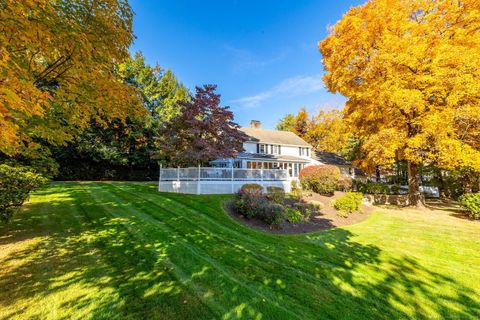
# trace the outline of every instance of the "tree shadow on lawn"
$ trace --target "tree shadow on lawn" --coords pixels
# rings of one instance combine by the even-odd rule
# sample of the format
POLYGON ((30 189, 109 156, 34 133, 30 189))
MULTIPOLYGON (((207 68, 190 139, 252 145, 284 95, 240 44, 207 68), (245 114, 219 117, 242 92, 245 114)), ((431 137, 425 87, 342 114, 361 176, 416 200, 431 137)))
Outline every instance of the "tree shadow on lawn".
MULTIPOLYGON (((384 258, 378 246, 361 244, 352 240, 352 233, 344 229, 335 229, 308 236, 274 236, 243 229, 232 229, 231 220, 213 221, 211 227, 168 211, 171 205, 177 205, 188 211, 196 197, 164 196, 156 195, 161 206, 151 209, 151 203, 139 193, 134 201, 115 202, 92 198, 91 192, 103 192, 104 188, 99 184, 87 188, 75 185, 68 188, 69 197, 48 203, 51 208, 63 208, 46 212, 43 203, 30 204, 27 212, 16 217, 8 229, 0 228, 1 245, 14 245, 18 240, 41 238, 41 240, 3 258, 0 267, 0 288, 7 288, 0 296, 0 309, 29 298, 48 298, 51 294, 66 295, 58 307, 65 313, 59 313, 58 318, 116 318, 158 318, 163 319, 208 318, 260 318, 264 319, 317 318, 430 318, 434 315, 445 318, 472 318, 479 315, 478 302, 472 298, 476 293, 449 277, 427 269, 411 257, 384 258), (139 209, 130 213, 121 210, 132 206, 139 209), (106 209, 99 213, 100 204, 106 209), (77 285, 81 290, 70 289, 77 285)), ((221 207, 217 202, 204 208, 207 213, 221 207)), ((5 317, 21 316, 22 310, 15 310, 5 317)), ((45 317, 39 310, 30 316, 45 317)))

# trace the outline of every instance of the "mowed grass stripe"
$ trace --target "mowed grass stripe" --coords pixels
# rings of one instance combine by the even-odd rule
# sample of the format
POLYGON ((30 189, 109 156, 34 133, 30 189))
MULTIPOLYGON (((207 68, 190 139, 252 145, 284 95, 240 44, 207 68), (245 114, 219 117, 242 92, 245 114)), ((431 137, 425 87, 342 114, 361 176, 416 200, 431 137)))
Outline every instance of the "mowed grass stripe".
MULTIPOLYGON (((290 314, 290 316, 295 318, 299 316, 293 314, 278 303, 279 295, 275 295, 272 290, 264 290, 262 285, 258 288, 258 284, 262 282, 249 280, 248 276, 254 272, 243 274, 237 269, 226 268, 225 261, 219 261, 218 256, 214 257, 209 254, 207 243, 199 244, 192 236, 191 230, 197 228, 195 224, 173 212, 157 204, 149 203, 151 205, 156 206, 162 209, 160 218, 166 218, 164 213, 170 213, 175 220, 173 223, 169 223, 168 220, 163 220, 162 226, 168 226, 164 230, 165 234, 174 234, 186 236, 191 240, 188 245, 184 242, 179 243, 183 245, 195 256, 210 264, 211 267, 219 272, 235 285, 242 287, 247 290, 244 295, 249 298, 261 304, 268 302, 272 305, 276 305, 280 310, 280 314, 290 314), (183 230, 177 226, 183 226, 183 222, 190 222, 191 229, 183 230), (238 276, 243 276, 240 280, 238 276), (202 250, 200 247, 202 244, 202 250), (257 299, 253 298, 257 296, 257 299)), ((153 217, 158 216, 158 210, 153 210, 147 205, 139 205, 137 206, 143 210, 135 213, 143 217, 143 212, 147 212, 153 217)), ((115 190, 120 196, 119 201, 123 200, 128 202, 137 199, 142 198, 140 195, 122 194, 120 189, 115 190)), ((208 235, 208 231, 202 235, 207 237, 211 237, 212 241, 217 240, 222 240, 217 237, 208 235)), ((227 250, 231 251, 232 242, 228 242, 225 246, 223 250, 227 250)), ((183 261, 183 264, 188 264, 193 256, 189 256, 187 261, 183 261)), ((273 270, 261 270, 261 275, 273 270)), ((238 288, 235 292, 236 295, 240 295, 238 288)), ((219 277, 216 273, 212 278, 219 277)), ((238 251, 235 255, 239 254, 238 251)))
POLYGON ((479 225, 453 218, 446 213, 424 214, 408 211, 376 214, 360 224, 313 234, 297 235, 273 235, 248 228, 231 219, 222 209, 221 203, 229 196, 201 196, 158 193, 155 185, 139 183, 62 183, 52 185, 32 196, 32 200, 22 213, 15 216, 9 229, 0 227, 0 247, 16 247, 15 239, 38 239, 36 244, 20 240, 23 247, 0 256, 0 266, 8 262, 10 272, 0 275, 0 285, 16 293, 13 303, 6 294, 0 293, 0 304, 8 308, 0 308, 0 318, 81 319, 214 319, 296 319, 395 319, 399 318, 436 319, 440 318, 477 319, 480 315, 479 279, 469 277, 465 270, 480 265, 478 235, 479 225), (39 240, 49 236, 51 243, 45 242, 39 255, 34 255, 39 240), (46 311, 39 311, 39 306, 45 307, 46 311), (49 271, 41 271, 44 264, 49 271), (462 232, 455 238, 455 231, 462 232))
MULTIPOLYGON (((278 257, 274 260, 267 258, 268 261, 251 261, 251 264, 258 263, 260 268, 263 264, 263 270, 259 270, 246 274, 245 277, 249 277, 250 273, 259 274, 271 274, 275 273, 279 276, 277 280, 282 280, 282 288, 273 288, 279 290, 290 288, 290 290, 285 290, 285 294, 295 300, 297 304, 304 305, 304 301, 309 300, 314 306, 317 302, 319 306, 333 301, 340 302, 344 298, 333 290, 330 290, 328 285, 330 282, 319 275, 314 277, 308 275, 308 265, 306 270, 302 271, 300 266, 297 270, 293 267, 285 267, 285 255, 280 253, 278 257), (289 273, 300 273, 305 276, 293 276, 289 273), (283 283, 285 279, 290 280, 292 285, 283 283), (278 266, 271 266, 272 263, 278 266), (321 292, 318 291, 321 287, 321 292), (312 293, 317 292, 317 294, 312 293)), ((173 200, 166 205, 163 204, 158 194, 153 194, 156 199, 156 203, 147 198, 150 204, 149 206, 143 205, 139 203, 135 203, 139 198, 144 199, 147 193, 136 194, 130 193, 130 196, 124 196, 126 201, 136 204, 137 207, 141 207, 143 211, 153 215, 157 214, 157 210, 151 210, 150 205, 155 206, 162 210, 162 214, 169 211, 174 217, 178 217, 178 212, 176 214, 173 208, 182 206, 173 200)), ((198 228, 199 223, 190 221, 194 219, 202 220, 204 216, 194 210, 186 208, 187 211, 179 210, 184 214, 179 218, 191 222, 191 228, 198 228)), ((337 265, 328 264, 324 263, 323 267, 334 270, 336 273, 348 272, 337 265)), ((240 273, 239 269, 240 263, 235 264, 231 264, 232 259, 228 259, 221 262, 227 265, 230 264, 233 272, 240 273)), ((319 265, 316 266, 310 258, 307 262, 311 264, 310 273, 314 270, 319 270, 319 265)), ((178 218, 171 227, 177 228, 182 225, 178 223, 178 218)), ((280 236, 269 236, 275 239, 268 239, 275 242, 280 236)), ((210 237, 225 241, 212 234, 210 237)), ((256 282, 262 281, 264 279, 252 279, 256 282)), ((180 230, 179 232, 188 235, 188 232, 180 230)), ((364 277, 362 273, 358 273, 359 277, 364 277)), ((122 188, 117 188, 119 192, 123 191, 122 188)), ((266 258, 265 255, 259 255, 262 257, 266 258)), ((207 245, 203 243, 196 245, 207 245)), ((230 241, 226 247, 230 246, 230 241)), ((266 241, 265 245, 270 244, 266 241)), ((306 266, 300 263, 302 267, 306 266)))
POLYGON ((128 308, 123 310, 123 316, 135 319, 140 315, 144 315, 150 304, 158 305, 158 310, 149 316, 162 319, 183 319, 202 314, 207 317, 213 316, 209 308, 200 301, 190 289, 179 281, 171 270, 173 264, 165 263, 164 258, 158 256, 158 248, 150 247, 142 229, 149 225, 132 225, 128 219, 131 214, 126 207, 114 207, 107 205, 97 205, 106 202, 110 203, 116 199, 108 196, 108 192, 103 192, 102 185, 96 185, 81 185, 83 193, 77 202, 90 222, 100 233, 106 231, 105 237, 95 240, 97 246, 109 260, 111 271, 119 279, 112 284, 119 290, 120 299, 128 300, 128 308), (154 285, 165 282, 170 287, 180 287, 172 291, 172 295, 166 294, 153 301, 144 298, 147 291, 154 285), (131 280, 137 285, 124 285, 131 280), (181 310, 176 307, 182 305, 181 310), (121 218, 126 220, 115 220, 121 218), (161 264, 160 269, 157 264, 161 264))

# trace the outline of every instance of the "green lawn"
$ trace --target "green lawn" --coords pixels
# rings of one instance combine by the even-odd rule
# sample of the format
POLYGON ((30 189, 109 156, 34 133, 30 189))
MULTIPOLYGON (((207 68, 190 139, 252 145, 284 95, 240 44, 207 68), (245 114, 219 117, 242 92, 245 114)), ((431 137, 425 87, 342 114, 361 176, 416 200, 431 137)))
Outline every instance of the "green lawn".
POLYGON ((375 214, 364 222, 353 226, 305 235, 272 235, 249 229, 230 219, 220 207, 227 196, 200 196, 157 193, 153 184, 127 183, 55 183, 33 195, 30 201, 8 226, 0 225, 0 319, 156 319, 305 319, 436 318, 471 319, 480 318, 480 223, 454 218, 450 212, 387 211, 375 214))

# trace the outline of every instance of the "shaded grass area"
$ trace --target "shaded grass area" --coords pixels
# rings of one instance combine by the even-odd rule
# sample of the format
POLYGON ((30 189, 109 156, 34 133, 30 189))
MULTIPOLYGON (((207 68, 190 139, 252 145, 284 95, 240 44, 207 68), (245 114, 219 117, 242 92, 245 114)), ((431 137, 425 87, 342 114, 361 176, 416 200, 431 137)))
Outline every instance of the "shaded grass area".
POLYGON ((386 210, 357 225, 304 235, 273 235, 250 229, 232 220, 222 209, 221 204, 229 196, 201 196, 158 193, 153 184, 131 183, 55 183, 35 194, 22 212, 16 215, 10 225, 0 227, 0 319, 251 319, 327 319, 414 318, 418 319, 447 318, 475 319, 480 317, 480 223, 454 218, 444 211, 427 212, 386 210))

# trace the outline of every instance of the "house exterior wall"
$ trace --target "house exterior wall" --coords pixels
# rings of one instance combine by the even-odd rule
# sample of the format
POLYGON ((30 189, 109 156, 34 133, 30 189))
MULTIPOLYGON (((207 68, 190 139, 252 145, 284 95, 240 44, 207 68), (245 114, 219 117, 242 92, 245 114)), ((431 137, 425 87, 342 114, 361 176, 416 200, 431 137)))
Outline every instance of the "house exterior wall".
POLYGON ((257 151, 257 143, 249 142, 244 142, 243 145, 245 152, 252 153, 256 153, 257 151))
MULTIPOLYGON (((299 146, 295 146, 279 145, 281 146, 280 151, 280 155, 286 155, 299 157, 308 160, 312 160, 311 157, 311 152, 312 152, 311 148, 308 148, 308 155, 310 156, 304 155, 300 155, 299 148, 299 146)), ((257 144, 267 144, 269 143, 253 142, 244 142, 243 146, 245 150, 245 152, 252 153, 257 153, 257 144)), ((271 142, 269 145, 272 144, 271 142)), ((301 147, 304 148, 306 147, 301 147)))

